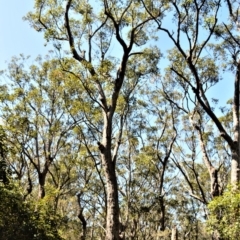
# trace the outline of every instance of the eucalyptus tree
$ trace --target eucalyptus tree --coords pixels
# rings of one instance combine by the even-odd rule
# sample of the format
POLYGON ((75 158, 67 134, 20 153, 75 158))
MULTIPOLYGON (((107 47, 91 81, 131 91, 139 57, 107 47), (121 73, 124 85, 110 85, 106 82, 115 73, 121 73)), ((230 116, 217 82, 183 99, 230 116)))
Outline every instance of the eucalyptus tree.
MULTIPOLYGON (((76 123, 69 116, 64 105, 64 100, 67 96, 62 83, 66 76, 59 70, 57 61, 51 60, 42 62, 40 58, 37 64, 29 66, 29 70, 25 68, 26 59, 23 57, 18 58, 13 58, 6 73, 6 84, 1 85, 1 117, 4 123, 3 128, 6 134, 6 143, 11 152, 8 159, 13 171, 19 175, 20 170, 21 179, 24 175, 23 169, 33 170, 37 176, 39 189, 38 194, 39 199, 44 198, 45 194, 45 184, 49 169, 53 162, 58 160, 61 152, 66 151, 66 147, 72 140, 71 131, 76 123), (20 167, 18 166, 20 161, 20 167)), ((31 174, 27 177, 31 181, 31 174)), ((33 179, 30 185, 34 183, 33 179)))
MULTIPOLYGON (((70 70, 65 68, 65 71, 71 72, 82 85, 84 92, 93 102, 93 107, 102 114, 97 131, 100 132, 101 140, 98 134, 95 137, 97 141, 102 164, 104 171, 104 180, 106 189, 107 201, 106 232, 106 239, 119 239, 119 211, 117 178, 115 169, 118 153, 121 143, 122 134, 126 112, 124 103, 130 99, 131 94, 138 82, 142 77, 155 72, 158 59, 160 55, 157 49, 148 49, 144 46, 148 41, 153 32, 150 24, 153 18, 147 14, 146 10, 141 5, 139 1, 109 1, 105 0, 94 3, 86 1, 76 1, 72 0, 64 1, 52 1, 35 1, 35 6, 34 11, 29 13, 26 18, 37 31, 43 31, 45 35, 46 40, 54 42, 56 48, 60 53, 62 49, 66 49, 66 42, 68 45, 69 53, 75 61, 79 63, 77 68, 70 70), (114 132, 114 125, 118 127, 118 132, 114 132)), ((159 9, 158 13, 161 14, 159 9)))
MULTIPOLYGON (((64 221, 64 230, 62 236, 66 239, 72 238, 75 239, 91 239, 104 236, 105 218, 106 214, 105 209, 105 198, 101 181, 95 167, 95 163, 91 160, 90 156, 86 153, 86 148, 82 144, 79 150, 72 148, 73 142, 71 142, 71 147, 62 155, 58 161, 53 162, 49 170, 50 177, 47 179, 46 186, 48 193, 48 198, 51 203, 55 215, 60 215, 64 221)), ((75 142, 79 145, 78 141, 75 142)))
MULTIPOLYGON (((142 188, 146 187, 148 190, 141 192, 140 187, 137 192, 147 196, 142 199, 150 199, 155 196, 156 202, 153 201, 153 205, 149 204, 150 208, 149 215, 147 220, 151 230, 150 236, 154 236, 158 239, 169 239, 170 231, 172 228, 172 237, 179 227, 178 236, 184 238, 187 234, 189 239, 193 239, 193 235, 197 239, 208 239, 209 236, 204 228, 204 224, 203 217, 206 213, 206 205, 210 197, 210 184, 206 180, 207 176, 205 166, 200 162, 196 152, 197 139, 191 136, 191 124, 182 120, 186 118, 184 111, 179 111, 180 106, 176 102, 181 101, 183 97, 178 91, 178 86, 170 82, 166 83, 161 79, 157 78, 149 88, 145 86, 145 97, 139 100, 140 112, 146 115, 139 124, 135 124, 137 128, 144 132, 139 139, 143 146, 140 152, 136 157, 135 165, 141 169, 136 168, 134 175, 141 179, 141 174, 144 182, 142 188), (197 199, 196 192, 208 200, 205 203, 197 199), (187 224, 185 219, 190 219, 187 224), (185 174, 184 169, 188 169, 185 174), (144 160, 148 163, 143 164, 144 160), (147 169, 143 166, 148 165, 147 169), (185 132, 186 136, 183 139, 185 132), (146 135, 146 140, 143 136, 146 135), (189 182, 191 187, 188 186, 189 182)), ((138 179, 137 183, 142 182, 138 179)), ((140 220, 144 219, 142 215, 140 220)))
MULTIPOLYGON (((172 1, 168 1, 169 10, 168 12, 170 17, 162 21, 152 10, 152 4, 148 1, 141 1, 150 15, 155 18, 155 21, 161 34, 165 34, 172 43, 174 47, 168 57, 170 62, 168 72, 170 78, 175 78, 181 88, 186 96, 188 94, 195 97, 197 106, 192 105, 192 114, 195 110, 198 105, 207 114, 214 123, 224 141, 226 141, 231 151, 232 158, 231 163, 231 184, 239 182, 239 163, 240 159, 239 152, 239 66, 238 61, 239 35, 236 31, 238 27, 238 3, 235 1, 207 1, 172 1), (235 74, 232 106, 233 112, 233 134, 227 129, 224 126, 220 120, 218 113, 211 103, 211 98, 208 94, 208 90, 218 84, 220 80, 225 78, 224 70, 229 69, 235 74), (229 15, 222 17, 221 12, 225 9, 229 9, 229 15), (174 22, 169 27, 169 18, 174 22)), ((219 96, 213 96, 216 100, 219 96)))
POLYGON ((167 101, 163 99, 161 91, 157 87, 155 81, 150 81, 146 79, 142 83, 138 85, 134 95, 132 97, 132 103, 128 105, 129 112, 123 133, 122 142, 122 147, 119 153, 118 165, 116 167, 118 175, 119 183, 120 215, 121 223, 120 233, 123 238, 130 239, 149 239, 153 238, 159 239, 165 235, 166 239, 168 235, 168 229, 171 225, 171 219, 167 205, 171 194, 171 178, 174 178, 174 169, 169 165, 172 149, 176 138, 175 123, 177 126, 177 120, 178 110, 167 101))
MULTIPOLYGON (((223 142, 218 134, 215 130, 213 125, 208 116, 199 110, 192 115, 188 112, 186 108, 181 107, 182 110, 186 111, 186 115, 182 117, 182 122, 181 137, 178 142, 172 160, 181 173, 186 182, 186 189, 191 196, 205 205, 214 197, 219 196, 222 194, 225 188, 228 183, 230 167, 230 156, 227 144, 223 142)), ((224 121, 222 122, 225 126, 224 121)))

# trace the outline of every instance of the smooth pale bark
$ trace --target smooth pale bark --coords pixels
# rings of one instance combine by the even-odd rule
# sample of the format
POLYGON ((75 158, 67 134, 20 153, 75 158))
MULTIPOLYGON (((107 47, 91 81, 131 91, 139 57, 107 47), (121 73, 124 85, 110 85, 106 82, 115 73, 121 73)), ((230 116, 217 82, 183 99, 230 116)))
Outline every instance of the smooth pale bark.
POLYGON ((236 147, 232 147, 231 150, 232 154, 231 167, 231 181, 232 185, 236 185, 234 184, 239 183, 239 149, 237 145, 236 147))
POLYGON ((177 228, 175 225, 172 229, 171 240, 178 240, 178 233, 177 228))
POLYGON ((240 158, 240 150, 239 152, 240 144, 240 140, 239 129, 240 131, 239 124, 239 97, 240 91, 239 93, 240 87, 239 88, 240 80, 240 61, 236 62, 235 63, 237 68, 235 78, 234 90, 233 107, 233 126, 234 136, 234 140, 230 147, 231 147, 232 156, 231 167, 231 183, 235 185, 237 183, 239 183, 240 178, 239 174, 240 158))
POLYGON ((199 126, 195 126, 196 130, 197 128, 200 144, 200 145, 203 155, 203 159, 204 163, 208 170, 210 178, 211 193, 212 197, 215 197, 220 195, 220 189, 218 181, 218 171, 212 164, 209 158, 205 147, 202 131, 200 127, 199 126))
POLYGON ((220 236, 218 231, 216 229, 212 234, 212 240, 223 240, 220 236))

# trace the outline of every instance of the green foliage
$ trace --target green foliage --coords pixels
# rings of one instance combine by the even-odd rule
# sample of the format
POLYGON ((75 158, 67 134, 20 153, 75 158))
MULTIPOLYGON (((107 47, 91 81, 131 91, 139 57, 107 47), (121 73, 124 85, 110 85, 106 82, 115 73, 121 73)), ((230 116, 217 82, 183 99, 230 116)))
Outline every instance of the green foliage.
POLYGON ((212 200, 209 204, 208 207, 210 212, 209 217, 208 223, 208 227, 210 231, 217 231, 220 235, 222 237, 225 239, 230 240, 235 240, 239 238, 240 226, 240 192, 239 187, 237 190, 230 186, 229 186, 222 196, 217 197, 212 200))
MULTIPOLYGON (((169 238, 171 226, 174 222, 180 225, 179 236, 185 239, 209 239, 203 218, 207 202, 211 199, 211 171, 214 167, 218 173, 217 179, 222 190, 226 184, 229 167, 226 159, 230 158, 229 148, 222 139, 222 135, 229 139, 233 133, 232 112, 229 107, 221 117, 214 111, 218 101, 218 96, 208 94, 208 90, 218 84, 222 77, 222 73, 227 69, 235 70, 234 60, 238 59, 239 49, 239 37, 232 35, 233 23, 221 25, 217 18, 219 9, 226 7, 223 2, 210 0, 203 1, 184 0, 168 1, 108 0, 92 2, 85 0, 72 1, 58 0, 35 0, 35 9, 24 18, 38 31, 43 31, 47 42, 52 42, 60 58, 45 62, 39 61, 28 70, 24 69, 24 61, 15 58, 9 66, 9 76, 12 84, 0 87, 0 113, 5 123, 4 129, 8 137, 9 156, 8 161, 19 177, 19 185, 26 183, 26 178, 32 178, 33 190, 26 197, 29 203, 24 202, 14 186, 1 187, 1 206, 4 210, 0 219, 5 239, 10 239, 16 234, 23 239, 60 239, 59 234, 65 239, 79 239, 83 221, 77 218, 79 211, 87 223, 87 239, 103 238, 106 225, 106 206, 110 206, 106 196, 108 180, 107 175, 116 169, 118 182, 121 223, 126 234, 125 238, 150 239, 158 237, 169 238), (31 202, 36 196, 36 175, 42 176, 46 172, 46 196, 37 202, 37 207, 31 202), (166 48, 151 47, 152 41, 163 36, 156 33, 159 29, 172 41, 173 46, 166 55, 161 53, 166 48), (99 151, 96 143, 106 138, 109 143, 99 151), (114 170, 109 171, 106 163, 111 162, 110 156, 114 156, 114 170), (226 128, 216 134, 214 121, 226 128), (162 56, 167 56, 167 66, 160 66, 159 61, 162 56), (108 161, 99 158, 105 150, 109 150, 108 161), (214 36, 223 40, 223 44, 217 44, 212 40, 214 36), (65 46, 61 41, 69 41, 70 48, 66 51, 65 46), (76 193, 80 196, 77 204, 76 193)), ((229 189, 223 196, 215 199, 209 205, 210 213, 209 228, 218 232, 227 239, 236 239, 239 228, 239 192, 229 189)), ((6 165, 4 154, 1 154, 0 167, 0 180, 6 182, 6 165)), ((0 132, 0 145, 2 137, 0 132)))
POLYGON ((8 240, 16 239, 25 240, 31 239, 38 240, 60 240, 61 238, 58 233, 58 224, 59 220, 57 217, 53 217, 49 211, 35 211, 34 204, 24 202, 23 197, 18 191, 17 186, 10 184, 6 187, 0 184, 0 227, 1 239, 8 240))

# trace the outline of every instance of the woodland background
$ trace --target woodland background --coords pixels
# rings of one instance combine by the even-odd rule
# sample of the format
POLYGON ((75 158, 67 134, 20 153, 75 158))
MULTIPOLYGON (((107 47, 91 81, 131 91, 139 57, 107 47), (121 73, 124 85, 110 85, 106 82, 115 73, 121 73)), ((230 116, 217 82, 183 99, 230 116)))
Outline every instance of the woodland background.
POLYGON ((51 49, 47 55, 40 55, 34 60, 23 53, 17 56, 13 56, 6 69, 1 71, 0 100, 0 235, 2 240, 23 239, 79 239, 83 240, 94 239, 116 240, 123 239, 172 239, 200 239, 238 239, 240 227, 240 194, 239 187, 240 175, 239 168, 240 160, 239 95, 240 72, 239 51, 240 42, 239 31, 239 1, 224 0, 169 0, 159 1, 137 0, 118 1, 100 0, 96 1, 74 0, 35 0, 35 7, 23 18, 39 34, 39 38, 44 37, 46 46, 51 49))

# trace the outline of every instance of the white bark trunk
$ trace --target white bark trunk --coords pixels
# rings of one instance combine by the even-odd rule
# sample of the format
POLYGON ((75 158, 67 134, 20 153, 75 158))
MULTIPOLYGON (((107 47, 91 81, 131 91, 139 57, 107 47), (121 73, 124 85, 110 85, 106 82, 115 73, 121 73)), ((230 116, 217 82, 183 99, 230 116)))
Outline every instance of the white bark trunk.
POLYGON ((232 149, 232 153, 231 168, 231 184, 234 185, 239 182, 239 153, 238 153, 239 151, 237 145, 235 149, 232 149))
POLYGON ((239 176, 239 170, 240 160, 239 156, 240 150, 239 152, 240 137, 239 130, 240 132, 239 121, 239 96, 240 86, 239 88, 240 80, 240 61, 238 62, 237 63, 237 69, 235 77, 234 91, 233 104, 233 125, 234 137, 234 141, 231 147, 232 154, 231 169, 231 183, 235 186, 237 182, 238 184, 240 179, 239 176))
POLYGON ((175 225, 172 229, 171 240, 178 240, 178 235, 177 228, 175 225))

